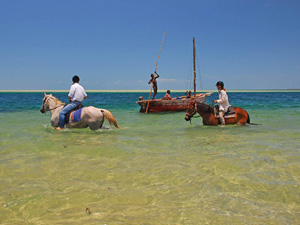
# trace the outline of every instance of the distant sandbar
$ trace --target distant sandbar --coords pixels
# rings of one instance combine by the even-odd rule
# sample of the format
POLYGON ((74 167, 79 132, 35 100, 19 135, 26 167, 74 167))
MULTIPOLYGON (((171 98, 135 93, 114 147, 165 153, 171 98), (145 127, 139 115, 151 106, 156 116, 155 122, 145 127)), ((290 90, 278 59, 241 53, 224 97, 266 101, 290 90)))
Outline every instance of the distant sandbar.
MULTIPOLYGON (((228 89, 227 92, 300 92, 300 89, 264 89, 236 90, 232 90, 228 89)), ((38 93, 43 92, 48 93, 67 92, 69 92, 69 90, 0 90, 0 93, 10 93, 8 92, 15 93, 33 93, 31 92, 38 93)), ((149 90, 86 90, 86 92, 92 93, 90 92, 99 93, 108 93, 106 92, 113 93, 148 93, 151 91, 149 90)), ((197 90, 197 92, 203 93, 210 92, 216 92, 216 90, 197 90)), ((186 90, 170 90, 173 92, 186 92, 186 90)), ((157 92, 165 92, 168 90, 160 90, 157 92)))

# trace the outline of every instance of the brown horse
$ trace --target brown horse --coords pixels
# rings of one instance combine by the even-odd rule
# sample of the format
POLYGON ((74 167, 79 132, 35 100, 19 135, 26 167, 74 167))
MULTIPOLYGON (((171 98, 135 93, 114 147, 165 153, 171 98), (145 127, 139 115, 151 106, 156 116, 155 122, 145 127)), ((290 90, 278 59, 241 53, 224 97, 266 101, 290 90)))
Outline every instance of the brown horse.
MULTIPOLYGON (((200 103, 191 102, 185 116, 185 121, 190 121, 193 116, 198 112, 202 118, 203 124, 204 125, 212 125, 216 126, 220 124, 219 120, 220 119, 215 117, 214 111, 214 107, 212 107, 206 104, 200 103)), ((233 108, 235 112, 235 116, 231 118, 225 118, 225 124, 227 125, 232 124, 245 125, 246 123, 250 124, 250 118, 248 114, 244 109, 237 107, 231 107, 233 108)))

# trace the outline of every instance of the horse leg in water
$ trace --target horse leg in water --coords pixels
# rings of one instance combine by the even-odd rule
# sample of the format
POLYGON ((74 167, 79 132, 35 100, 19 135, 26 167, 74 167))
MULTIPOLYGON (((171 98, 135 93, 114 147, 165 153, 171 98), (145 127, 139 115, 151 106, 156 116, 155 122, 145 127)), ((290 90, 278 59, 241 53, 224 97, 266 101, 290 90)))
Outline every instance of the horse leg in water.
POLYGON ((244 109, 237 107, 233 107, 236 113, 236 115, 232 122, 230 121, 231 119, 228 120, 232 123, 228 123, 231 124, 245 125, 245 124, 250 122, 250 119, 248 114, 244 109))
POLYGON ((82 110, 83 112, 82 121, 86 123, 90 128, 91 130, 95 130, 101 128, 103 123, 105 119, 108 120, 109 123, 114 125, 117 128, 119 128, 117 124, 117 122, 113 115, 112 115, 110 111, 103 109, 96 108, 91 106, 90 106, 88 107, 87 107, 82 110))
POLYGON ((101 128, 103 124, 105 119, 104 114, 104 112, 99 110, 99 116, 96 116, 98 117, 94 120, 89 122, 91 123, 88 124, 91 130, 96 130, 101 128))
MULTIPOLYGON (((233 108, 235 111, 235 117, 233 118, 225 118, 225 125, 233 125, 231 124, 245 125, 245 124, 250 122, 250 119, 248 114, 244 109, 237 107, 233 107, 233 108)), ((214 117, 214 115, 211 115, 209 120, 208 125, 219 125, 219 119, 214 117)))
POLYGON ((92 107, 88 107, 87 110, 86 114, 88 114, 84 117, 88 120, 85 121, 87 125, 88 125, 91 130, 96 130, 100 128, 101 128, 105 118, 103 112, 101 112, 99 108, 92 107))

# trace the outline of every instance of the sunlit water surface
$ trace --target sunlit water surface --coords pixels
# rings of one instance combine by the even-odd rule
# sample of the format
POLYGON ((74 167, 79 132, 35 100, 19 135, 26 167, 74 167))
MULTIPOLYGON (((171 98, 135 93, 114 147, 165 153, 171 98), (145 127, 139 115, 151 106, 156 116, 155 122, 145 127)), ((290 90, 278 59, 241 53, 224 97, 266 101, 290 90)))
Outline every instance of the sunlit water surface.
MULTIPOLYGON (((84 104, 109 109, 117 119, 121 129, 109 128, 95 131, 75 129, 59 132, 50 127, 50 114, 43 115, 39 111, 44 93, 0 93, 0 204, 0 224, 163 224, 300 224, 300 93, 229 93, 230 104, 245 108, 251 117, 251 121, 261 125, 214 127, 202 126, 201 118, 193 119, 191 124, 184 120, 185 112, 179 113, 141 114, 135 101, 141 95, 147 98, 147 93, 89 93, 89 97, 84 104), (91 214, 85 212, 88 207, 91 214)), ((67 93, 53 93, 59 99, 67 101, 67 93)), ((208 104, 218 97, 216 93, 207 100, 208 104)))

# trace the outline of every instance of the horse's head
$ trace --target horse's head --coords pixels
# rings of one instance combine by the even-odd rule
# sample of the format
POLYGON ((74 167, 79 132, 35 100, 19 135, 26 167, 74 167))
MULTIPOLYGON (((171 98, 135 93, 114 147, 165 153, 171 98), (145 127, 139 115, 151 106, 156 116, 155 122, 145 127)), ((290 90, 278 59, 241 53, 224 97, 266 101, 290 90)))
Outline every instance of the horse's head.
POLYGON ((52 94, 46 95, 48 94, 44 93, 44 97, 42 103, 43 101, 40 111, 41 113, 45 113, 50 110, 49 103, 49 99, 50 101, 53 97, 52 94))
POLYGON ((194 101, 192 101, 188 107, 185 117, 186 122, 187 121, 190 121, 193 116, 197 113, 196 106, 196 102, 194 101))
POLYGON ((51 94, 47 95, 46 94, 45 92, 44 95, 44 96, 42 105, 40 111, 42 113, 56 109, 61 106, 65 104, 63 103, 51 94))
POLYGON ((50 96, 45 94, 47 93, 44 93, 44 97, 42 103, 42 105, 40 111, 42 113, 44 113, 49 110, 49 106, 48 102, 49 98, 48 97, 50 96))

